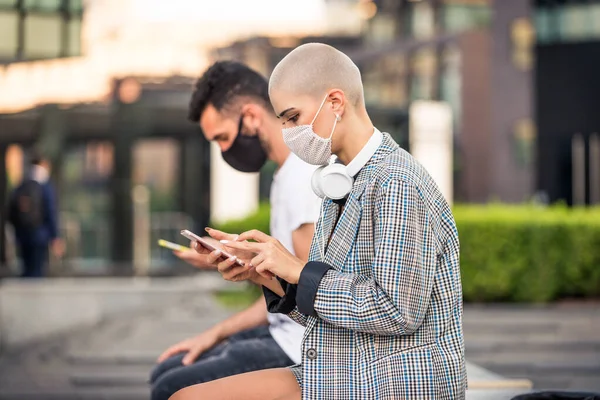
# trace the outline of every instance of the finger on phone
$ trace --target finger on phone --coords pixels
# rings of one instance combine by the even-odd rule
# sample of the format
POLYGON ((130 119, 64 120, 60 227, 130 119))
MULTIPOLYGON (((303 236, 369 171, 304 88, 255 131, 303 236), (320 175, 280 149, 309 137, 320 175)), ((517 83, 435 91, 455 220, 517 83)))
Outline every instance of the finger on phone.
POLYGON ((212 252, 207 256, 207 261, 212 264, 216 263, 222 255, 222 251, 220 250, 216 250, 212 252))
POLYGON ((205 255, 209 253, 211 253, 199 243, 195 241, 193 241, 191 245, 191 246, 198 254, 205 255))
POLYGON ((230 269, 235 263, 236 262, 236 258, 235 257, 231 257, 219 263, 217 268, 219 272, 223 273, 230 269))
POLYGON ((240 240, 246 241, 247 240, 253 240, 260 243, 265 243, 270 241, 274 238, 258 230, 254 229, 240 234, 240 240))
POLYGON ((232 234, 220 231, 216 229, 210 228, 205 228, 205 231, 213 238, 217 240, 236 240, 234 239, 240 235, 234 234, 232 234))

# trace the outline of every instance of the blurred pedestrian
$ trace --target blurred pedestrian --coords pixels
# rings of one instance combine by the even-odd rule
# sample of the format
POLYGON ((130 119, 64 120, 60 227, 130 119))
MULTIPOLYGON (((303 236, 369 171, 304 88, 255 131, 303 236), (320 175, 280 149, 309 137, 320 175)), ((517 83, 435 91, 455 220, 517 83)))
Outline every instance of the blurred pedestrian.
POLYGON ((51 250, 54 256, 62 257, 64 250, 63 241, 59 238, 58 227, 58 215, 54 188, 50 181, 51 167, 49 160, 36 152, 33 152, 30 167, 24 180, 10 194, 8 206, 8 223, 13 224, 18 255, 22 263, 22 278, 36 278, 45 276, 48 262, 48 251, 51 250))

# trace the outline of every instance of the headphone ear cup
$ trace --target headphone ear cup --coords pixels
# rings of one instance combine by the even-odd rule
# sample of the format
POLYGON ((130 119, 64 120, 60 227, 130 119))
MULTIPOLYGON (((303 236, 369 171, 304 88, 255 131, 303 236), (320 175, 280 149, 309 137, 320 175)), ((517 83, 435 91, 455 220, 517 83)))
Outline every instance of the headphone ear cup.
POLYGON ((339 200, 344 198, 348 195, 352 188, 353 182, 353 178, 348 175, 346 169, 345 165, 336 163, 326 166, 319 176, 319 184, 321 190, 327 198, 334 200, 339 200))
POLYGON ((320 167, 316 169, 313 173, 311 180, 311 184, 313 192, 319 197, 323 199, 326 197, 324 190, 323 192, 322 183, 322 179, 321 175, 326 166, 320 166, 320 167))

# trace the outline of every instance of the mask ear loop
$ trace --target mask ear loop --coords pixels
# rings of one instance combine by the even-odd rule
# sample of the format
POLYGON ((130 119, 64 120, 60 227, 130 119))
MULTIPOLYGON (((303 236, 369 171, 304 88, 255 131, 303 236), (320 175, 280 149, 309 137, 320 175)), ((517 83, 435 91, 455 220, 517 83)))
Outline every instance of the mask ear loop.
POLYGON ((336 118, 335 118, 333 127, 329 137, 329 140, 331 140, 336 127, 338 122, 341 121, 341 117, 337 114, 336 113, 336 118))
POLYGON ((323 107, 327 99, 328 95, 326 95, 323 100, 313 119, 310 125, 312 126, 314 123, 316 119, 323 107))

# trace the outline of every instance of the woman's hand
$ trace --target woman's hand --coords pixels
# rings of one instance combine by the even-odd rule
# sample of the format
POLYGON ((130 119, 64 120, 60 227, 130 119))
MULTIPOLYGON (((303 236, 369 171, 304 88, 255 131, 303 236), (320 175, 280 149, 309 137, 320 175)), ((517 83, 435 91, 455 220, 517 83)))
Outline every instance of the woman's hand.
POLYGON ((250 261, 250 266, 254 268, 260 274, 266 278, 272 278, 272 274, 277 276, 291 284, 297 284, 302 270, 305 264, 303 261, 293 255, 277 240, 257 230, 253 230, 240 234, 236 241, 224 240, 220 240, 224 247, 228 251, 242 251, 255 253, 255 255, 250 261), (247 242, 247 240, 255 240, 256 242, 247 242))
MULTIPOLYGON (((225 280, 236 282, 247 280, 255 281, 260 277, 255 269, 250 266, 250 260, 256 255, 252 252, 240 250, 226 249, 227 252, 234 256, 226 259, 222 257, 220 251, 216 251, 210 254, 217 257, 215 263, 215 267, 225 280), (238 259, 244 263, 243 267, 236 263, 238 259)), ((236 241, 240 240, 238 235, 230 234, 211 228, 206 228, 206 232, 213 238, 220 241, 236 241)), ((202 246, 196 243, 196 249, 199 251, 207 251, 206 249, 202 250, 202 246)))

